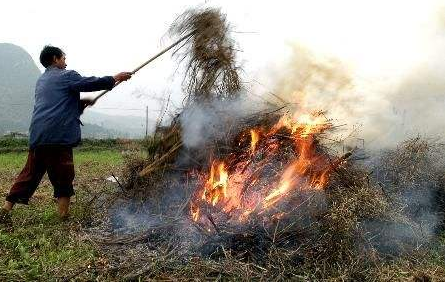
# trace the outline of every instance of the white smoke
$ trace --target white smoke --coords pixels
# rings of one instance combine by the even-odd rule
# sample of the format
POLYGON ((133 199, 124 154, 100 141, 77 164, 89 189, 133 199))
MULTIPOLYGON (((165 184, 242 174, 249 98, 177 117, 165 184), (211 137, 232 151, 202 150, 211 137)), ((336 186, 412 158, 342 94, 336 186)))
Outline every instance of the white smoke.
POLYGON ((183 110, 180 116, 182 131, 182 139, 186 147, 191 148, 198 148, 203 145, 212 140, 221 140, 231 130, 228 128, 235 124, 242 118, 257 112, 265 108, 264 102, 249 99, 242 94, 239 99, 231 101, 218 101, 216 100, 209 103, 197 103, 183 110))
MULTIPOLYGON (((375 149, 393 146, 410 137, 420 134, 424 136, 434 136, 441 135, 445 124, 445 80, 443 76, 445 72, 445 62, 442 58, 445 47, 445 7, 438 5, 428 5, 434 8, 424 9, 411 17, 404 17, 405 24, 389 23, 386 32, 383 27, 372 29, 371 25, 368 31, 370 39, 365 43, 375 46, 375 51, 365 44, 356 43, 352 36, 351 43, 358 48, 363 47, 362 53, 345 44, 344 50, 329 54, 321 52, 312 46, 299 43, 291 46, 290 56, 271 70, 264 71, 258 78, 273 92, 288 101, 297 104, 296 111, 324 110, 328 112, 328 117, 334 119, 334 123, 341 124, 346 123, 349 130, 359 125, 361 130, 355 137, 364 139, 367 147, 375 149), (396 43, 403 40, 403 44, 396 43)), ((266 90, 263 97, 274 100, 266 90)), ((396 23, 398 18, 395 14, 393 19, 396 23)), ((342 44, 338 43, 332 47, 338 47, 342 44)))

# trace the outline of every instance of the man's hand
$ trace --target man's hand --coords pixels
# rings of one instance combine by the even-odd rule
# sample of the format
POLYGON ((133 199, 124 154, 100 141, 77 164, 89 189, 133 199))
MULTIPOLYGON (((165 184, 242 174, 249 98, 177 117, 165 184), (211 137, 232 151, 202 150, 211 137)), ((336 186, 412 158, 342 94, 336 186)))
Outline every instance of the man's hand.
POLYGON ((84 111, 86 107, 94 105, 95 101, 91 99, 87 98, 85 98, 80 100, 80 113, 82 114, 84 111))
POLYGON ((122 72, 117 74, 113 77, 116 83, 121 83, 119 82, 125 81, 131 78, 132 77, 132 73, 130 72, 122 72))

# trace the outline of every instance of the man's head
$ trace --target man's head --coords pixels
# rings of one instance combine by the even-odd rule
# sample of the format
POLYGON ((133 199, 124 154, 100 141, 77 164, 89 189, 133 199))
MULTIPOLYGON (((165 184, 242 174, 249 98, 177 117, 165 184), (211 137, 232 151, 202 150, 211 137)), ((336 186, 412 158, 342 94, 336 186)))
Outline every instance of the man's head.
POLYGON ((40 57, 40 61, 42 65, 46 68, 50 66, 52 66, 56 67, 60 69, 65 69, 67 65, 66 66, 65 59, 65 54, 60 48, 48 45, 46 46, 45 46, 41 52, 40 57))

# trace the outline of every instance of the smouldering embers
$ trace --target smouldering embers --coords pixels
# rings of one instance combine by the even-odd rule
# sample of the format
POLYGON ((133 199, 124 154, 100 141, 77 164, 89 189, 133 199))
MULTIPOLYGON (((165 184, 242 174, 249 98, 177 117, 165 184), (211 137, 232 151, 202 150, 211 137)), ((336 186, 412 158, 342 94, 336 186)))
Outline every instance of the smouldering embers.
POLYGON ((315 135, 320 134, 331 128, 332 124, 320 113, 307 114, 291 116, 287 114, 283 115, 275 125, 266 129, 265 127, 249 129, 240 135, 236 152, 231 153, 223 160, 213 160, 210 167, 210 172, 200 174, 202 180, 201 184, 197 189, 191 204, 190 212, 193 220, 199 222, 208 218, 210 213, 219 212, 223 213, 228 221, 243 222, 253 214, 260 215, 273 210, 272 218, 280 217, 287 212, 283 211, 276 212, 273 208, 279 205, 284 200, 291 200, 293 195, 302 191, 321 190, 325 187, 334 168, 340 165, 340 162, 331 162, 328 156, 317 149, 317 140, 315 135))

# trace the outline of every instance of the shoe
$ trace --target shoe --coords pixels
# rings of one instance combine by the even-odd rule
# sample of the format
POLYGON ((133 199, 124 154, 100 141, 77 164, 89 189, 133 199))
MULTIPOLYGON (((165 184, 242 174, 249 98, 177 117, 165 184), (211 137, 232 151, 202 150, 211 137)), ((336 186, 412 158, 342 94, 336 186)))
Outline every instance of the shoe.
POLYGON ((2 208, 0 210, 0 225, 1 225, 8 229, 8 230, 12 229, 13 225, 10 212, 2 208))

